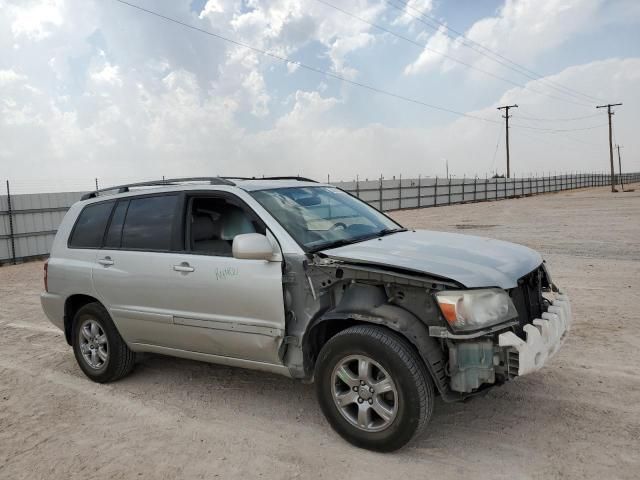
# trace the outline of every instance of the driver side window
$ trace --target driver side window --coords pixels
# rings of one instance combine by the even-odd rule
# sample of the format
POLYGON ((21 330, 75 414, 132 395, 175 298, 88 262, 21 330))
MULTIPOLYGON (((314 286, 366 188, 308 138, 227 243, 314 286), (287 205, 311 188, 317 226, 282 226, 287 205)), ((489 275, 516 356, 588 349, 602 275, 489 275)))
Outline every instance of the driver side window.
POLYGON ((265 225, 253 214, 240 205, 223 197, 196 197, 191 199, 188 217, 188 242, 189 250, 193 253, 207 255, 231 257, 233 240, 236 235, 250 233, 266 234, 265 225))

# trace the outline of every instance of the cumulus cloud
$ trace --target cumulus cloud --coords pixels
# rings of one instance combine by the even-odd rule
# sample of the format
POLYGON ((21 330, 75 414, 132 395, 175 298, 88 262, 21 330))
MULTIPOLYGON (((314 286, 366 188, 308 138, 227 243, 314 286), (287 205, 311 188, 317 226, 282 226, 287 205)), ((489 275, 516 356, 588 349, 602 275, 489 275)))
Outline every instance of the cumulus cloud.
POLYGON ((61 25, 63 21, 62 12, 61 13, 63 0, 48 0, 43 2, 33 1, 26 1, 19 4, 11 4, 7 6, 14 18, 11 24, 11 29, 17 39, 24 36, 30 39, 38 40, 42 40, 51 34, 52 29, 61 25))
POLYGON ((433 36, 431 36, 427 42, 426 47, 417 59, 412 63, 406 66, 404 70, 404 75, 410 75, 427 72, 430 68, 440 65, 443 58, 441 54, 448 52, 451 41, 444 26, 441 26, 433 36))
POLYGON ((26 76, 19 74, 12 69, 5 69, 0 71, 0 86, 2 86, 21 81, 26 80, 26 76))
POLYGON ((409 0, 404 3, 401 14, 394 20, 393 24, 406 25, 416 22, 416 17, 420 17, 420 13, 429 13, 433 7, 433 0, 409 0))
MULTIPOLYGON (((374 37, 368 34, 372 26, 356 21, 336 10, 317 2, 302 0, 252 0, 247 3, 248 8, 242 9, 242 2, 235 0, 209 0, 200 14, 201 18, 210 19, 211 26, 218 27, 226 21, 229 26, 228 33, 237 39, 282 56, 290 56, 312 42, 318 42, 325 47, 333 70, 342 74, 353 76, 358 74, 354 67, 346 65, 346 56, 369 45, 374 37)), ((358 0, 348 7, 366 20, 373 21, 384 11, 384 5, 372 0, 358 0)), ((342 6, 338 1, 336 5, 342 6)))
POLYGON ((90 74, 90 78, 95 82, 99 84, 122 85, 122 81, 119 74, 119 67, 111 64, 107 62, 101 69, 94 72, 90 74))
MULTIPOLYGON (((469 63, 473 63, 487 70, 495 70, 501 68, 497 63, 477 52, 484 51, 478 44, 498 52, 505 57, 518 59, 520 63, 529 63, 545 52, 557 47, 577 33, 592 28, 600 12, 604 0, 506 0, 505 4, 499 9, 496 16, 483 18, 477 21, 465 32, 465 36, 470 42, 460 37, 447 38, 445 29, 441 28, 435 36, 430 39, 427 46, 469 63), (468 48, 463 44, 470 44, 473 48, 468 48)), ((448 68, 458 66, 444 57, 425 50, 419 57, 405 68, 405 73, 410 74, 424 73, 431 67, 438 65, 448 68)))

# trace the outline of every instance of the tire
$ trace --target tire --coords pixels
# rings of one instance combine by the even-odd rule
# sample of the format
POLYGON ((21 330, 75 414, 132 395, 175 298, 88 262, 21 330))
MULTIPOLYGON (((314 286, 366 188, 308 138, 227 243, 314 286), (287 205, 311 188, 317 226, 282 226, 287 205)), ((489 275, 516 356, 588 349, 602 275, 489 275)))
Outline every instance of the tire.
POLYGON ((135 363, 135 353, 130 350, 120 335, 105 308, 100 303, 90 303, 80 308, 74 316, 72 332, 72 342, 74 354, 79 366, 88 378, 98 383, 106 383, 118 380, 131 372, 135 363))
POLYGON ((315 379, 317 396, 323 413, 334 430, 350 443, 359 447, 380 452, 390 452, 401 448, 421 433, 432 415, 434 400, 434 388, 432 380, 419 356, 403 337, 385 328, 371 325, 358 325, 344 330, 332 337, 323 347, 316 362, 315 379), (371 360, 370 367, 366 367, 367 359, 371 360), (365 375, 361 374, 361 364, 364 372, 370 372, 365 375), (361 410, 369 411, 360 417, 361 410), (363 377, 368 379, 362 386, 363 377))

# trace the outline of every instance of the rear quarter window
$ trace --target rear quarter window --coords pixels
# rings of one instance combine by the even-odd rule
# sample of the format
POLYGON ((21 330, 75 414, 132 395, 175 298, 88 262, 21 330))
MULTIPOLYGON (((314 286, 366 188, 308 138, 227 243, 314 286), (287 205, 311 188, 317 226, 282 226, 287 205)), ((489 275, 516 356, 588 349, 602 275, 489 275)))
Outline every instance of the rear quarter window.
POLYGON ((108 222, 115 202, 107 202, 92 204, 85 207, 80 214, 72 232, 69 242, 69 248, 100 248, 105 231, 108 222))

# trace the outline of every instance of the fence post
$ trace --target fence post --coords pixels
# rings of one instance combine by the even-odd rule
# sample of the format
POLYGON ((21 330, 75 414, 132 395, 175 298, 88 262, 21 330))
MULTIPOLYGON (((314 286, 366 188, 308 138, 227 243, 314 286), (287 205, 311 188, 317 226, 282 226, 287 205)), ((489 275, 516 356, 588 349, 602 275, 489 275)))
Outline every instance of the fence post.
POLYGON ((11 251, 12 264, 16 265, 15 239, 14 235, 13 216, 10 189, 9 181, 7 179, 6 182, 7 200, 9 223, 9 235, 10 239, 11 251))
POLYGON ((467 174, 463 175, 462 190, 462 203, 464 203, 465 199, 465 185, 466 175, 467 174))
POLYGON ((399 180, 399 209, 402 209, 402 177, 400 173, 399 180))
POLYGON ((382 213, 383 209, 383 178, 381 174, 380 178, 379 189, 379 204, 380 210, 382 213))
POLYGON ((437 206, 437 192, 438 182, 438 178, 436 175, 435 179, 434 190, 434 196, 433 205, 434 207, 437 206))
POLYGON ((418 188, 417 203, 417 207, 420 208, 421 206, 421 175, 419 175, 418 178, 418 188))
POLYGON ((498 178, 495 178, 495 200, 498 200, 498 178))
POLYGON ((360 198, 359 183, 359 176, 356 176, 356 194, 357 198, 360 198))
POLYGON ((448 177, 448 205, 451 205, 451 177, 448 177))
POLYGON ((485 201, 489 200, 488 199, 488 177, 486 173, 485 175, 485 186, 484 184, 485 201))
POLYGON ((475 203, 476 199, 476 194, 478 187, 478 175, 477 173, 475 177, 473 177, 473 200, 475 203))
POLYGON ((476 176, 474 178, 474 188, 473 199, 474 203, 476 201, 477 185, 477 173, 476 176))

